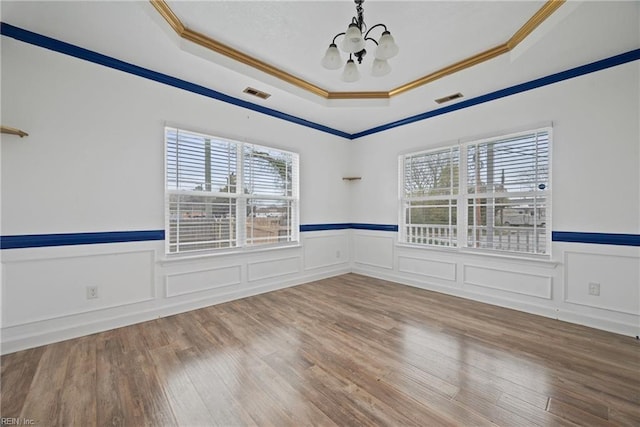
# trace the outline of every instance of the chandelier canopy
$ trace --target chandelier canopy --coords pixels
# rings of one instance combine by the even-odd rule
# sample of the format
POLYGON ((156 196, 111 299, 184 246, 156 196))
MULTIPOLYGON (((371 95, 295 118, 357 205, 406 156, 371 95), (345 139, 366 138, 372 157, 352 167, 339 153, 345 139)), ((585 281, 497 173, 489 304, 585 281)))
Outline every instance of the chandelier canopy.
POLYGON ((360 74, 353 57, 355 57, 360 65, 367 52, 365 46, 367 41, 371 41, 377 45, 371 70, 371 74, 376 77, 384 76, 392 70, 387 60, 397 55, 400 51, 386 25, 380 23, 368 28, 364 20, 363 0, 355 0, 357 16, 353 17, 346 31, 335 35, 322 60, 323 67, 332 70, 339 69, 344 65, 342 80, 346 82, 354 82, 360 79, 360 74), (343 36, 340 46, 341 50, 350 55, 345 64, 341 57, 336 41, 339 36, 343 36), (378 41, 369 36, 372 30, 380 27, 384 29, 378 41))

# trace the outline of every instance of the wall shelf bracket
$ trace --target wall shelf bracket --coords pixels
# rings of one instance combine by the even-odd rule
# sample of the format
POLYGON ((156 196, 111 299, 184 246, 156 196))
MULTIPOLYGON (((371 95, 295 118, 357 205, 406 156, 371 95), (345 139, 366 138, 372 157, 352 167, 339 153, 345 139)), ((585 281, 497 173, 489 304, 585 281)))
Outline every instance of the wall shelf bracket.
POLYGON ((6 126, 0 126, 0 129, 1 133, 16 135, 20 137, 28 136, 28 133, 25 132, 19 129, 14 128, 6 126))

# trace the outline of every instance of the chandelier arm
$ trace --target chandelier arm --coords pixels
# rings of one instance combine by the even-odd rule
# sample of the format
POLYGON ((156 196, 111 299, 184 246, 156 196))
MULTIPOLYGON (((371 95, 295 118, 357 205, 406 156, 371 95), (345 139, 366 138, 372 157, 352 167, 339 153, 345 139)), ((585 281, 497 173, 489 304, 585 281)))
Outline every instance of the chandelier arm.
POLYGON ((339 36, 347 34, 345 32, 341 32, 334 36, 333 41, 332 39, 332 44, 336 44, 336 40, 339 36))
POLYGON ((368 37, 363 39, 366 41, 369 40, 374 42, 377 46, 378 44, 378 43, 374 38, 368 37))
POLYGON ((380 23, 373 26, 367 31, 366 32, 364 36, 365 40, 366 40, 370 32, 375 28, 380 26, 384 28, 384 31, 388 31, 388 30, 385 24, 380 23))

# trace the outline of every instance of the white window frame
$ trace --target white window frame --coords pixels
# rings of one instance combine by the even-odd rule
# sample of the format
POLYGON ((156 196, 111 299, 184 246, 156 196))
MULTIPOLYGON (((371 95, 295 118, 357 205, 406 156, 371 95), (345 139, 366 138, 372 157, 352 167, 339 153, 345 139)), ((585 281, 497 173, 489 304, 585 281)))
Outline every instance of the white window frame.
MULTIPOLYGON (((485 138, 472 140, 466 142, 441 146, 437 148, 400 154, 398 158, 398 167, 399 181, 398 186, 399 208, 399 244, 416 247, 475 253, 523 257, 537 259, 551 259, 552 178, 552 126, 547 126, 529 130, 497 135, 485 138), (548 168, 546 189, 537 191, 512 193, 490 193, 493 199, 501 197, 526 196, 545 197, 544 212, 545 234, 544 239, 544 253, 536 253, 524 251, 474 247, 469 244, 469 218, 468 211, 470 204, 468 199, 473 199, 474 193, 468 191, 468 172, 467 156, 470 147, 538 133, 546 132, 548 136, 548 151, 547 156, 548 168), (430 243, 428 238, 419 243, 407 236, 406 209, 410 200, 405 195, 405 159, 415 155, 441 152, 455 147, 459 147, 458 182, 459 188, 455 196, 457 211, 457 223, 456 227, 457 243, 446 246, 439 244, 430 243)), ((489 194, 488 192, 478 193, 480 198, 489 194)), ((536 225, 533 229, 534 237, 536 232, 536 225)))
POLYGON ((249 251, 283 247, 289 247, 299 244, 299 154, 294 152, 264 145, 241 141, 171 126, 164 126, 164 160, 165 218, 165 255, 172 257, 225 253, 231 251, 249 251), (168 134, 170 130, 186 133, 221 142, 232 144, 235 148, 235 154, 236 162, 235 167, 236 175, 235 192, 227 192, 169 189, 168 169, 169 165, 168 152, 168 134), (170 200, 171 195, 184 195, 205 196, 217 198, 226 198, 235 200, 235 245, 218 248, 209 248, 186 250, 179 250, 180 244, 179 237, 176 241, 177 249, 171 252, 171 223, 170 200), (265 150, 276 151, 283 154, 291 156, 291 184, 290 195, 282 195, 263 193, 245 193, 245 184, 244 152, 248 147, 265 150), (290 231, 283 241, 274 243, 248 243, 247 228, 247 216, 241 213, 246 212, 251 200, 283 201, 289 204, 290 231))

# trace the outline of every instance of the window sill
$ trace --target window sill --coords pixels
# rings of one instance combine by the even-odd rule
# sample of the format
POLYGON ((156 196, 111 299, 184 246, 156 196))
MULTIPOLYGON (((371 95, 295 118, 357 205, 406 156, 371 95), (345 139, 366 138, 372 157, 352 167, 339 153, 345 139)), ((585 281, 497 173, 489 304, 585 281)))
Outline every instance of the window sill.
POLYGON ((562 263, 552 260, 550 255, 535 255, 492 252, 487 250, 467 248, 447 247, 442 247, 419 245, 399 242, 395 246, 403 248, 424 250, 451 255, 462 255, 477 258, 491 259, 510 262, 527 264, 528 265, 537 264, 544 267, 555 268, 562 263))
POLYGON ((163 265, 170 265, 176 263, 192 261, 197 261, 214 258, 262 253, 274 252, 275 251, 300 248, 301 246, 300 242, 293 242, 289 244, 277 245, 272 245, 257 247, 229 248, 225 249, 206 251, 195 253, 164 254, 164 257, 158 260, 158 264, 163 265))

